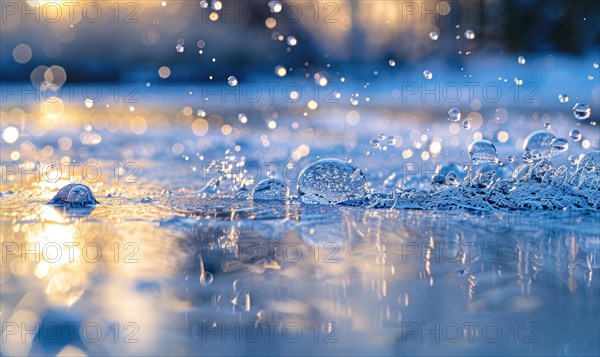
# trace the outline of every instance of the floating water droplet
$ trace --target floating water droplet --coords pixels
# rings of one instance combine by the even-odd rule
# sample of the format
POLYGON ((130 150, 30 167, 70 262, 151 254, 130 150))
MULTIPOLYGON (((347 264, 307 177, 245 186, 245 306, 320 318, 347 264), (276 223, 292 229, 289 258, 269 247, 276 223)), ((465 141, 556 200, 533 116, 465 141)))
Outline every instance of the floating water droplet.
POLYGON ((471 119, 468 118, 466 119, 462 122, 462 127, 465 129, 470 129, 471 127, 471 119))
POLYGON ((237 86, 238 82, 237 78, 234 76, 229 76, 228 79, 228 84, 231 86, 237 86))
POLYGON ((385 140, 387 136, 385 134, 381 133, 378 135, 379 140, 385 140))
POLYGON ((569 99, 568 95, 564 94, 559 94, 558 96, 559 102, 565 104, 563 103, 568 103, 569 99))
POLYGON ((576 142, 581 140, 582 136, 582 135, 578 130, 574 129, 569 133, 569 137, 574 141, 576 142))
POLYGON ((587 78, 589 79, 587 80, 591 80, 590 81, 594 79, 593 75, 589 75, 587 78))
POLYGON ((179 53, 183 53, 184 51, 184 46, 182 44, 178 44, 176 47, 176 51, 179 53))
POLYGON ((208 1, 206 0, 201 0, 200 3, 200 7, 205 9, 208 8, 208 1))
POLYGON ((568 150, 568 140, 565 138, 555 138, 551 141, 551 145, 553 149, 557 151, 557 152, 554 156, 558 155, 568 150))
POLYGON ((469 146, 468 150, 471 160, 476 164, 488 162, 497 162, 498 160, 497 152, 495 147, 490 141, 486 140, 476 140, 469 146))
POLYGON ((395 67, 396 63, 395 60, 391 59, 388 61, 390 67, 395 67))
POLYGON ((461 118, 461 113, 459 109, 457 108, 451 108, 448 112, 448 120, 450 120, 452 122, 456 122, 460 120, 461 118))
POLYGON ((238 121, 239 121, 244 124, 248 122, 248 119, 245 113, 239 113, 238 116, 238 121))
POLYGON ((523 56, 518 56, 518 63, 522 65, 526 63, 526 58, 523 56))
POLYGON ((475 38, 475 34, 473 30, 467 29, 469 30, 466 30, 464 34, 466 39, 471 40, 475 38))
POLYGON ((546 129, 550 129, 551 128, 551 124, 547 122, 544 124, 544 128, 546 129))
POLYGON ((438 35, 435 31, 431 31, 429 35, 430 39, 434 41, 438 40, 439 36, 438 35))
POLYGON ((519 86, 523 84, 523 80, 521 78, 517 77, 515 77, 514 80, 515 85, 519 86))
POLYGON ((60 189, 51 201, 48 202, 48 204, 55 205, 75 205, 82 206, 91 205, 99 203, 95 198, 92 192, 88 186, 80 184, 68 184, 60 189))
POLYGON ((391 145, 395 145, 396 144, 396 140, 394 136, 392 135, 388 135, 386 139, 387 144, 391 145))
POLYGON ((298 192, 302 202, 310 204, 335 204, 362 198, 366 195, 367 182, 361 170, 352 164, 338 159, 321 159, 311 164, 302 170, 298 179, 298 192))
POLYGON ((263 180, 257 184, 254 188, 252 192, 252 199, 255 201, 287 201, 289 197, 289 190, 287 184, 283 181, 279 179, 273 178, 269 178, 263 180))
POLYGON ((277 13, 281 12, 282 8, 282 6, 281 2, 276 0, 271 0, 273 1, 269 1, 268 5, 271 13, 277 13))
POLYGON ((428 80, 432 78, 433 76, 432 72, 430 70, 426 70, 423 72, 423 76, 427 79, 428 79, 428 80))
POLYGON ((374 148, 378 148, 380 147, 380 143, 378 139, 371 139, 370 141, 370 145, 374 148))
POLYGON ((591 109, 587 104, 581 103, 576 103, 574 107, 573 108, 573 113, 575 118, 579 120, 585 120, 589 118, 591 114, 591 109))
POLYGON ((598 69, 599 68, 599 64, 597 63, 593 63, 593 67, 594 69, 598 69))

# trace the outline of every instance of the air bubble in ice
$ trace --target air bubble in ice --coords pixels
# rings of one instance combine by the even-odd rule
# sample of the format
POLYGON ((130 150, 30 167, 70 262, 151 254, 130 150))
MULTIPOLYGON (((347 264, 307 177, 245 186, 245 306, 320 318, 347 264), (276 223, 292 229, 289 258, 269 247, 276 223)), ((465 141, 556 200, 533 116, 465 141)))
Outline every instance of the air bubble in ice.
POLYGON ((255 201, 287 201, 289 196, 289 191, 288 187, 285 182, 279 179, 273 178, 269 178, 261 181, 255 186, 252 192, 252 199, 255 201))
POLYGON ((304 168, 300 174, 298 180, 298 191, 300 198, 303 203, 314 204, 333 204, 342 203, 347 201, 359 199, 365 196, 367 192, 367 183, 363 174, 359 168, 352 164, 338 159, 321 159, 304 168))
POLYGON ((52 200, 48 202, 48 204, 57 205, 61 204, 66 205, 78 205, 82 206, 91 205, 99 203, 95 198, 89 187, 81 184, 73 184, 73 183, 65 186, 59 190, 52 200))
POLYGON ((470 145, 468 151, 471 159, 475 164, 489 162, 497 162, 498 160, 497 152, 495 147, 490 141, 481 139, 474 142, 470 145))

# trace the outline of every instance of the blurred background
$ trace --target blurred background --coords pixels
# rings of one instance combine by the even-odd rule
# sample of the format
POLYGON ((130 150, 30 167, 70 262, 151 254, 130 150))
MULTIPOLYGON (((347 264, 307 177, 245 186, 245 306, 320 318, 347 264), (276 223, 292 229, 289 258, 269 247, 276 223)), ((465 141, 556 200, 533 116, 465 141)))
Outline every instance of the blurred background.
MULTIPOLYGON (((254 1, 226 0, 221 1, 175 0, 119 1, 45 1, 41 0, 3 1, 1 7, 2 27, 0 34, 0 75, 4 81, 28 80, 39 66, 59 66, 63 68, 70 83, 95 81, 145 81, 166 76, 156 73, 163 66, 169 66, 168 81, 208 81, 210 76, 228 76, 226 69, 235 69, 239 80, 262 72, 276 76, 272 69, 277 65, 294 69, 305 64, 358 66, 394 58, 396 67, 412 66, 432 57, 455 62, 471 52, 496 54, 507 53, 562 53, 574 56, 591 53, 597 55, 600 42, 599 8, 594 0, 557 1, 513 0, 418 1, 388 0, 254 1), (470 29, 477 35, 470 41, 465 41, 465 29, 470 29), (431 41, 430 32, 435 32, 439 40, 431 41), (457 51, 457 41, 461 41, 461 51, 457 51)), ((45 72, 44 68, 37 71, 38 77, 45 72)))

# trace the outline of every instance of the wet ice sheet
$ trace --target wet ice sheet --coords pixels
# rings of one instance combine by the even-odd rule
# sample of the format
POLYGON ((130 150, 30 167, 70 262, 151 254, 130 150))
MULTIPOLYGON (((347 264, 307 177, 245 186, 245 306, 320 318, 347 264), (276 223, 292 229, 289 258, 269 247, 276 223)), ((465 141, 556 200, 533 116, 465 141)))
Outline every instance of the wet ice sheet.
POLYGON ((65 259, 50 263, 47 258, 37 262, 30 256, 21 262, 22 253, 7 254, 2 277, 2 308, 4 321, 39 322, 38 342, 22 344, 10 335, 2 351, 12 354, 30 346, 32 354, 51 354, 60 351, 67 343, 92 355, 149 353, 214 355, 215 351, 227 355, 396 355, 400 354, 439 355, 525 354, 548 355, 597 354, 598 321, 586 317, 598 315, 598 259, 599 242, 598 213, 491 213, 365 209, 353 207, 307 205, 253 204, 227 199, 191 202, 189 197, 172 197, 149 203, 103 197, 103 204, 88 212, 66 213, 28 201, 19 211, 3 215, 3 245, 9 242, 48 245, 50 236, 60 232, 63 242, 77 242, 83 248, 72 263, 65 259), (101 326, 106 338, 95 342, 91 330, 76 330, 76 340, 65 338, 50 343, 58 323, 64 333, 77 323, 83 326, 101 326), (101 249, 102 257, 95 262, 96 250, 101 249))

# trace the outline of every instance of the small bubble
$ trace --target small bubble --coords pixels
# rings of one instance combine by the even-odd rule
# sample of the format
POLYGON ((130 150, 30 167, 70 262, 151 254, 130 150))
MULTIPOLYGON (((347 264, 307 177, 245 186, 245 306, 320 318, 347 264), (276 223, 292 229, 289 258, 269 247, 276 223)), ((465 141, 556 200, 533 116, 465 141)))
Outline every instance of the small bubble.
POLYGON ((449 120, 453 122, 458 122, 461 118, 461 113, 459 109, 457 108, 451 108, 448 112, 448 120, 449 120))
POLYGON ((205 45, 205 41, 201 40, 200 39, 197 43, 198 48, 200 48, 200 49, 204 48, 206 44, 205 45))
POLYGON ((520 86, 523 84, 523 80, 521 78, 517 77, 515 77, 514 80, 515 85, 520 86))
POLYGON ((184 51, 184 46, 180 44, 179 43, 176 47, 176 51, 179 53, 183 53, 184 51))
POLYGON ((593 63, 593 67, 594 69, 598 69, 599 68, 599 64, 597 63, 593 63))
POLYGON ((579 120, 585 120, 589 118, 591 114, 591 109, 588 104, 580 103, 576 103, 574 107, 573 108, 573 113, 575 118, 579 120))
POLYGON ((471 119, 468 118, 466 119, 462 122, 462 127, 465 129, 470 129, 471 127, 471 119))
POLYGON ((396 140, 394 136, 392 135, 388 135, 386 139, 387 144, 391 145, 395 145, 396 144, 396 140))
POLYGON ((518 56, 518 63, 522 65, 526 63, 526 58, 523 56, 518 56))
POLYGON ((582 135, 578 130, 574 129, 569 133, 569 137, 574 141, 576 142, 581 140, 582 136, 582 135))
POLYGON ((464 34, 466 39, 471 40, 473 40, 475 38, 475 34, 473 30, 467 29, 469 30, 466 30, 464 34))
POLYGON ((371 139, 370 141, 370 145, 374 148, 378 148, 380 147, 380 143, 378 139, 371 139))
POLYGON ((228 80, 228 84, 233 87, 233 86, 237 86, 238 85, 238 81, 236 77, 234 76, 229 76, 227 82, 228 80))
POLYGON ((594 79, 595 78, 591 75, 590 74, 587 78, 589 79, 587 80, 591 80, 590 81, 594 79))
POLYGON ((435 31, 431 31, 429 35, 430 39, 434 41, 438 40, 439 36, 438 35, 435 31))
POLYGON ((390 67, 395 67, 396 63, 395 60, 391 59, 388 61, 390 67))
POLYGON ((559 102, 565 104, 563 103, 568 103, 569 99, 568 95, 564 94, 559 94, 558 96, 559 102))
POLYGON ((431 79, 433 75, 431 71, 430 70, 426 70, 423 72, 423 76, 427 79, 431 79))
POLYGON ((551 128, 551 124, 547 122, 544 124, 544 128, 546 129, 550 129, 551 128))

